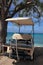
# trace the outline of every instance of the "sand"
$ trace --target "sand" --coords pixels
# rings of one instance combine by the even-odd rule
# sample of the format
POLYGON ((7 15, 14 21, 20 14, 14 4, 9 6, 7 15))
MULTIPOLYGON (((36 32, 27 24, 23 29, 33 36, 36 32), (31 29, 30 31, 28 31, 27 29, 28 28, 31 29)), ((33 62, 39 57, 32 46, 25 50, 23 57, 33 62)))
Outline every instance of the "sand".
POLYGON ((43 47, 36 47, 34 51, 34 60, 33 61, 29 60, 23 60, 16 62, 16 60, 15 59, 11 59, 5 56, 2 57, 0 61, 0 65, 39 65, 43 65, 43 47), (14 64, 13 63, 14 61, 14 64))

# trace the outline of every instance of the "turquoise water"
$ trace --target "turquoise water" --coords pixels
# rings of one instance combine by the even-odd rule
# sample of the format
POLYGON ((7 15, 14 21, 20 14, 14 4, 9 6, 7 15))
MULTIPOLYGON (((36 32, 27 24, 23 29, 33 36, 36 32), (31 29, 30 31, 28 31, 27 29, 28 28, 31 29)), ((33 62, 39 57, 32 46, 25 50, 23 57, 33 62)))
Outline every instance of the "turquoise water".
MULTIPOLYGON (((34 46, 39 46, 43 47, 43 33, 34 33, 34 46)), ((8 32, 7 34, 6 41, 7 45, 9 42, 9 38, 10 40, 13 34, 12 32, 8 32)))

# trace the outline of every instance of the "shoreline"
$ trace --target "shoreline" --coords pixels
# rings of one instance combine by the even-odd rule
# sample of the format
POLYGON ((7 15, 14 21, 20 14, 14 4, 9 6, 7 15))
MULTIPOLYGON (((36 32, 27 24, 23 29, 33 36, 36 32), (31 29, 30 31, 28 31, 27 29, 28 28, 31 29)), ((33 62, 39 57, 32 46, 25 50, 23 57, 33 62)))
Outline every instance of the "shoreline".
MULTIPOLYGON (((43 48, 43 46, 34 46, 34 48, 40 47, 43 48)), ((11 44, 7 43, 4 45, 11 46, 9 45, 11 44)))
POLYGON ((43 46, 34 46, 35 48, 39 47, 37 48, 41 47, 42 49, 43 46))

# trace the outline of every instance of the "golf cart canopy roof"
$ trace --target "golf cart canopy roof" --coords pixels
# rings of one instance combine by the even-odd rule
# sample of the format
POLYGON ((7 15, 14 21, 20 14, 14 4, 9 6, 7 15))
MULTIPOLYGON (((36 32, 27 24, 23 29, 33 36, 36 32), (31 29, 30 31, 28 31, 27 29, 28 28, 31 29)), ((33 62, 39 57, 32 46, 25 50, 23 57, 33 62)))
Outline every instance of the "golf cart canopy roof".
POLYGON ((4 21, 9 21, 15 23, 19 25, 34 25, 34 23, 31 18, 27 17, 19 17, 15 18, 9 18, 4 21))

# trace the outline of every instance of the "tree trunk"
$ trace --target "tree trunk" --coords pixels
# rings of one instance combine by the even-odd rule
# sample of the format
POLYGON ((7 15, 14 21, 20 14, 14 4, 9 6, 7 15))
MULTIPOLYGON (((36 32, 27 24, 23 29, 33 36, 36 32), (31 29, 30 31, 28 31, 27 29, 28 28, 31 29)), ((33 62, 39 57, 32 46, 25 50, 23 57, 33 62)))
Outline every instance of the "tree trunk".
POLYGON ((0 43, 1 41, 4 45, 6 43, 6 39, 7 33, 7 22, 0 20, 0 43))
POLYGON ((0 42, 4 44, 6 43, 7 30, 7 22, 4 20, 6 19, 11 5, 12 1, 13 0, 7 0, 9 1, 4 0, 6 1, 2 0, 1 0, 1 4, 0 11, 0 42), (6 4, 7 1, 8 5, 6 4), (5 6, 7 5, 7 7, 5 6))

